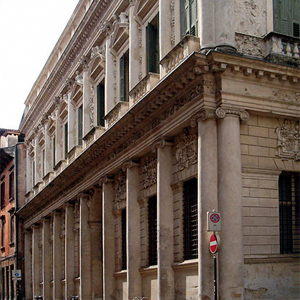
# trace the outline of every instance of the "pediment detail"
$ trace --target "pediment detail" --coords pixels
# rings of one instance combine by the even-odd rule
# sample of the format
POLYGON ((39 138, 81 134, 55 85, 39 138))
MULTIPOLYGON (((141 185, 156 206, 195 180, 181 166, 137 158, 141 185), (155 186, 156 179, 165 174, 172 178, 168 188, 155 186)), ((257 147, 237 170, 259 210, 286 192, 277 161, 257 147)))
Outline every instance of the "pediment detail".
POLYGON ((136 16, 140 17, 142 20, 146 15, 158 1, 154 0, 137 0, 136 3, 136 7, 135 12, 136 16))
POLYGON ((113 24, 113 30, 111 38, 111 43, 110 47, 116 51, 117 52, 126 41, 129 37, 129 22, 128 15, 124 13, 121 13, 119 17, 113 24))

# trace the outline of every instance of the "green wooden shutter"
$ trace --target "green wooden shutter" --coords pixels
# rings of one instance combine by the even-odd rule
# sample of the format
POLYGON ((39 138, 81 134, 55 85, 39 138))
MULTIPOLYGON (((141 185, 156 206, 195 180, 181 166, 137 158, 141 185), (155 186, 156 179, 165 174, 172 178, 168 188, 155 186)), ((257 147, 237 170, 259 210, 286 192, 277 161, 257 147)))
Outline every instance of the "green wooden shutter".
POLYGON ((120 59, 120 101, 125 101, 126 97, 125 92, 126 92, 125 88, 126 90, 125 75, 125 55, 123 55, 120 59))
POLYGON ((300 0, 273 0, 273 9, 274 9, 273 13, 274 31, 282 34, 292 36, 299 37, 300 12, 300 0))
POLYGON ((68 153, 68 123, 67 121, 64 125, 64 158, 66 158, 68 153))
POLYGON ((300 37, 300 5, 300 1, 298 0, 293 0, 292 7, 292 11, 293 17, 292 22, 293 20, 293 33, 292 31, 293 36, 298 37, 300 37))
POLYGON ((157 30, 155 26, 150 23, 149 22, 146 28, 146 48, 147 68, 147 73, 151 72, 156 73, 157 73, 157 54, 156 56, 157 48, 157 30))
POLYGON ((197 36, 198 32, 198 27, 197 10, 197 0, 190 0, 190 34, 196 36, 197 36))
POLYGON ((104 99, 104 85, 100 83, 97 87, 97 126, 104 126, 104 117, 105 109, 104 104, 105 106, 104 99))
POLYGON ((83 109, 82 104, 78 109, 78 145, 82 145, 83 129, 83 109))
POLYGON ((180 0, 180 28, 181 38, 182 38, 187 34, 188 30, 188 25, 187 27, 188 22, 189 12, 189 0, 180 0))

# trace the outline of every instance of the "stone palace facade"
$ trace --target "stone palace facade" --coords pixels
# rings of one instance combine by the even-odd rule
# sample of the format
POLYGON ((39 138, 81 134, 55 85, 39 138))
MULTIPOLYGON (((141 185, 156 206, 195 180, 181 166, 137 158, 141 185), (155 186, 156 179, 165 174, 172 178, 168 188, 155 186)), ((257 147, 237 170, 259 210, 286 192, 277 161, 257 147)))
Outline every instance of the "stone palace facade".
POLYGON ((25 134, 26 156, 26 204, 18 210, 18 216, 23 220, 25 236, 25 283, 26 299, 42 296, 44 300, 53 299, 116 299, 180 300, 214 299, 214 280, 213 256, 208 249, 211 232, 207 232, 207 212, 215 210, 222 215, 221 245, 218 254, 218 299, 298 299, 299 257, 299 206, 300 138, 299 1, 256 0, 249 1, 217 0, 81 0, 78 4, 25 102, 26 107, 19 131, 25 134))

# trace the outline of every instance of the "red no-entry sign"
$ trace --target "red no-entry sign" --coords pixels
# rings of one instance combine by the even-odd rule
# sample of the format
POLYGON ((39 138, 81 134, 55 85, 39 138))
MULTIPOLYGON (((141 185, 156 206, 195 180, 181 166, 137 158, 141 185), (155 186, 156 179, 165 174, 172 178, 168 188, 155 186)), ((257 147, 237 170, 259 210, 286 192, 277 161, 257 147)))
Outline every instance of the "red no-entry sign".
POLYGON ((212 234, 210 238, 210 244, 209 246, 211 253, 215 254, 217 252, 218 248, 218 242, 219 242, 217 237, 216 234, 212 234))

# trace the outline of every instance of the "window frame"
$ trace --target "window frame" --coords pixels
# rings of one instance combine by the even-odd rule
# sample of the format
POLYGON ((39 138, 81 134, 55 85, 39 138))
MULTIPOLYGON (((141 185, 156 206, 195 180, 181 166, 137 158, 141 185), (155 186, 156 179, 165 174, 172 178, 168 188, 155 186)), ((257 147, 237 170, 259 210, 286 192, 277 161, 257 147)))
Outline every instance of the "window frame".
POLYGON ((183 183, 183 260, 197 259, 198 257, 198 196, 198 181, 196 177, 193 177, 183 183))

